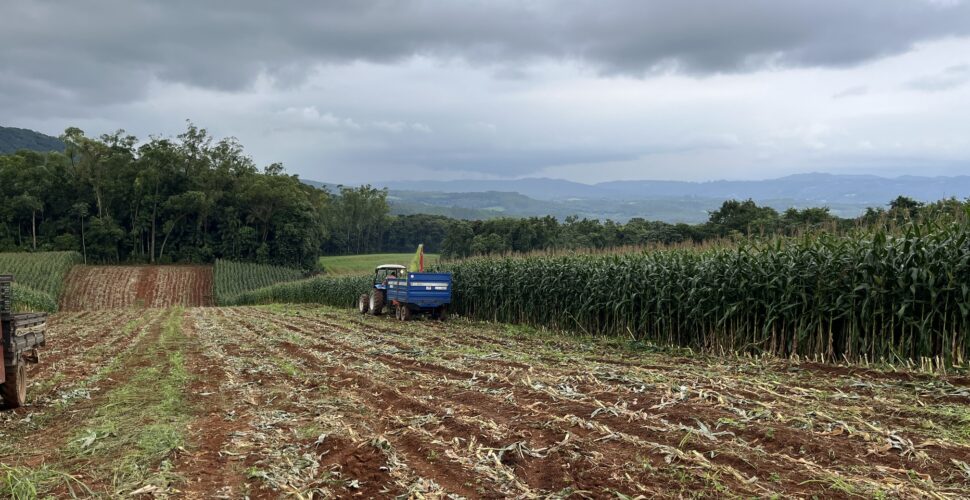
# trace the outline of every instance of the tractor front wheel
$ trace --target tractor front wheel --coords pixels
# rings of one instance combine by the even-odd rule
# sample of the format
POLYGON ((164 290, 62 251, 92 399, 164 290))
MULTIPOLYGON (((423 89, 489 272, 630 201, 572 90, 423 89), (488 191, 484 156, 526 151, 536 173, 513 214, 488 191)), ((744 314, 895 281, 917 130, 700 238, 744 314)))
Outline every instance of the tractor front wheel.
POLYGON ((370 295, 369 305, 370 313, 375 316, 378 316, 382 314, 385 302, 385 298, 383 290, 373 290, 370 295))
POLYGON ((366 293, 359 296, 358 305, 358 309, 360 314, 367 314, 369 307, 369 297, 366 293))
POLYGON ((17 408, 26 403, 26 363, 21 362, 15 365, 5 367, 5 381, 0 389, 0 393, 7 408, 17 408))

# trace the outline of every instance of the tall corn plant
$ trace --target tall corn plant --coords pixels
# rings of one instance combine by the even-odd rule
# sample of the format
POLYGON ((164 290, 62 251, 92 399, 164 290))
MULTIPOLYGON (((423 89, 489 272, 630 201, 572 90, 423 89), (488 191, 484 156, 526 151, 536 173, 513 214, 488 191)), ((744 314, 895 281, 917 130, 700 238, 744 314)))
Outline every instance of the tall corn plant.
POLYGON ((884 230, 845 236, 825 234, 758 242, 743 242, 735 247, 703 250, 679 249, 611 255, 537 256, 495 259, 473 259, 444 266, 454 275, 454 309, 461 314, 495 321, 527 323, 594 334, 622 335, 645 340, 717 351, 759 352, 785 356, 898 362, 929 359, 938 366, 966 364, 970 335, 970 231, 965 221, 952 221, 911 224, 889 233, 884 230))
POLYGON ((213 268, 214 277, 214 293, 217 304, 222 305, 229 305, 234 303, 238 295, 247 292, 270 286, 277 283, 298 280, 305 276, 302 270, 287 267, 246 262, 239 262, 222 259, 217 259, 213 268))
POLYGON ((328 305, 340 307, 350 307, 355 305, 359 295, 365 293, 372 288, 372 276, 318 276, 301 280, 278 283, 270 286, 240 293, 232 298, 231 305, 246 305, 276 303, 308 303, 328 305))
POLYGON ((15 282, 13 286, 14 308, 19 311, 42 311, 53 312, 57 310, 58 300, 68 273, 73 266, 81 263, 83 257, 78 252, 62 251, 60 252, 22 252, 0 253, 0 274, 9 274, 14 276, 15 282))

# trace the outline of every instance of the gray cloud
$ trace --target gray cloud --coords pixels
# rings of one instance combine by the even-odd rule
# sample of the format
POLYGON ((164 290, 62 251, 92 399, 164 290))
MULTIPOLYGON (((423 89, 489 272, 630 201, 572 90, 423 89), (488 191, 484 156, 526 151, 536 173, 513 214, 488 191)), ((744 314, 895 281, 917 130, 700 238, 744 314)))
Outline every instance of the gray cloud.
POLYGON ((947 67, 940 73, 915 79, 907 83, 907 87, 914 90, 929 92, 937 92, 947 90, 961 86, 970 81, 970 64, 962 64, 947 67))
POLYGON ((6 2, 0 22, 0 72, 43 81, 96 103, 137 98, 154 79, 222 90, 239 90, 251 86, 259 74, 269 75, 277 85, 298 85, 314 66, 359 61, 390 63, 421 56, 495 66, 499 75, 525 76, 514 67, 535 60, 573 60, 607 74, 645 75, 669 71, 701 74, 750 71, 766 67, 851 65, 905 51, 920 41, 970 34, 970 6, 963 3, 910 0, 882 0, 878 2, 739 0, 698 0, 675 2, 646 2, 638 0, 514 1, 483 1, 454 2, 443 0, 322 2, 206 1, 175 0, 155 3, 126 0, 66 1, 6 2))
POLYGON ((282 160, 291 171, 313 179, 364 183, 404 177, 509 177, 540 174, 590 180, 612 178, 772 175, 779 169, 815 168, 830 159, 865 154, 924 159, 948 166, 970 157, 966 109, 970 31, 970 5, 957 0, 881 0, 877 1, 777 0, 519 0, 187 1, 90 0, 85 2, 5 1, 0 16, 0 124, 31 127, 56 135, 68 125, 79 125, 93 135, 123 127, 140 136, 178 133, 187 117, 218 135, 236 135, 261 164, 282 160), (847 99, 872 92, 871 98, 847 99))

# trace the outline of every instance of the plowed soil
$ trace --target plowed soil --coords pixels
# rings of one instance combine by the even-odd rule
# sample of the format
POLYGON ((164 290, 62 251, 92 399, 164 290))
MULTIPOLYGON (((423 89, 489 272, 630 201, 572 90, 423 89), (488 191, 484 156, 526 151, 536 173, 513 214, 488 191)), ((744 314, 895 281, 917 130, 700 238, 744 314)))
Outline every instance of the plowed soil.
POLYGON ((75 266, 70 273, 60 303, 60 311, 77 311, 135 307, 154 308, 175 306, 209 306, 213 304, 212 285, 213 281, 212 268, 208 266, 75 266))
POLYGON ((363 498, 519 498, 848 497, 963 498, 970 496, 970 390, 967 379, 923 376, 850 367, 836 369, 803 363, 691 355, 677 351, 634 349, 623 344, 562 337, 520 328, 461 320, 400 322, 388 317, 361 316, 352 311, 302 305, 228 308, 126 309, 57 313, 40 364, 32 370, 28 407, 0 413, 1 493, 11 495, 12 484, 31 484, 40 496, 169 496, 192 498, 358 497, 363 498))

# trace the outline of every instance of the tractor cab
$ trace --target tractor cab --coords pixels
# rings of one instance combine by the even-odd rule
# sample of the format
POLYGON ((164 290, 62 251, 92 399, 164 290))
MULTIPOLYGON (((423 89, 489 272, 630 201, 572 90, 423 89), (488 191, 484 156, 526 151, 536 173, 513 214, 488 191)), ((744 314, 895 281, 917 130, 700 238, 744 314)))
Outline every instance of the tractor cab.
POLYGON ((405 265, 379 265, 375 270, 371 289, 369 293, 360 295, 358 301, 358 309, 361 314, 369 313, 376 316, 381 315, 386 307, 393 309, 396 318, 406 321, 418 314, 426 314, 435 319, 444 320, 447 316, 447 311, 451 301, 452 278, 449 272, 419 272, 409 271, 405 265))
POLYGON ((387 283, 389 279, 396 279, 405 277, 406 273, 406 266, 393 264, 386 264, 376 267, 373 282, 374 288, 380 290, 387 290, 387 283))

